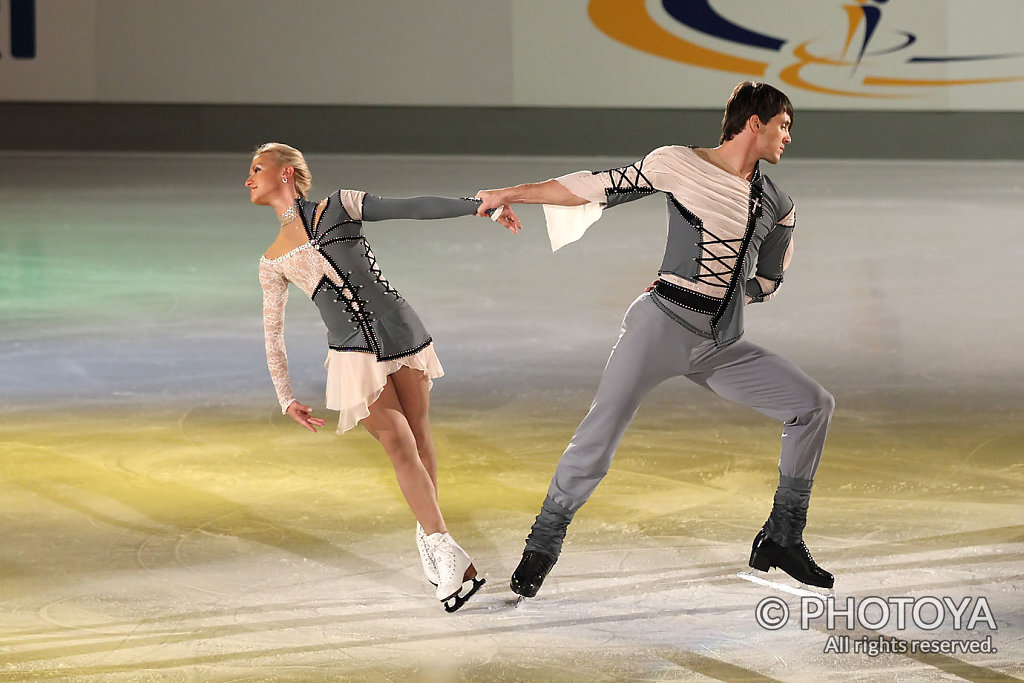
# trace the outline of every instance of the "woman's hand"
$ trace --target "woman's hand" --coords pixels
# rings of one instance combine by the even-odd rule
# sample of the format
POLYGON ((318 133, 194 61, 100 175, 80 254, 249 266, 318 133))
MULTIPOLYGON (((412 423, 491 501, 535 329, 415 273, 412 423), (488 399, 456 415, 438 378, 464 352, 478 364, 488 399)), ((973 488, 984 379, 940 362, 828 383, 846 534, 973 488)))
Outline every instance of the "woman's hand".
POLYGON ((286 413, 299 424, 310 431, 317 432, 316 427, 323 427, 326 422, 322 419, 311 416, 312 407, 306 406, 295 400, 287 408, 286 413))
POLYGON ((517 216, 508 205, 503 205, 494 210, 495 213, 490 216, 490 218, 514 233, 518 234, 522 227, 521 223, 517 216))
POLYGON ((495 190, 483 190, 477 193, 476 198, 481 199, 482 203, 478 210, 476 215, 489 217, 506 228, 517 234, 522 228, 522 224, 508 203, 504 201, 501 191, 495 190))

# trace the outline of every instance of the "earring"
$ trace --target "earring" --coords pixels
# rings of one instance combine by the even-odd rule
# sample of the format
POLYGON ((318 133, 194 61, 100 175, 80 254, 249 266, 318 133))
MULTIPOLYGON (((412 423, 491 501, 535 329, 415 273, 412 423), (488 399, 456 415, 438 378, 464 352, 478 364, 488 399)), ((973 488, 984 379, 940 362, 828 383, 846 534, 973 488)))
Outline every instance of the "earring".
POLYGON ((283 183, 287 183, 288 181, 286 177, 283 177, 282 180, 283 183))

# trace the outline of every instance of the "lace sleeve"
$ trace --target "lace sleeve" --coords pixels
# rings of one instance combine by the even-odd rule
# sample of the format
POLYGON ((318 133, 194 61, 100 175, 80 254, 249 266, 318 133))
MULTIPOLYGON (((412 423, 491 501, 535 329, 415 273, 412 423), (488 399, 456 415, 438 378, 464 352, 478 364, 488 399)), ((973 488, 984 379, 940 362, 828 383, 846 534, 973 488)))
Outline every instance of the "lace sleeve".
POLYGON ((263 314, 266 354, 268 367, 283 414, 294 400, 289 380, 287 357, 284 338, 284 317, 288 294, 288 281, 269 264, 261 262, 259 272, 260 283, 263 291, 263 314))

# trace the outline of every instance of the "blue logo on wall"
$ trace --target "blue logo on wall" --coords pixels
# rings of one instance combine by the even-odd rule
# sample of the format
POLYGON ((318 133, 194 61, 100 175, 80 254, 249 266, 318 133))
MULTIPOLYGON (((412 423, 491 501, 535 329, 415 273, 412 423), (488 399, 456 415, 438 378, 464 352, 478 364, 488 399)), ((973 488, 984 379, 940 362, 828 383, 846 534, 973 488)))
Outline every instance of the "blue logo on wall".
POLYGON ((8 4, 10 9, 10 55, 16 59, 34 59, 36 55, 36 21, 35 0, 10 0, 8 4))

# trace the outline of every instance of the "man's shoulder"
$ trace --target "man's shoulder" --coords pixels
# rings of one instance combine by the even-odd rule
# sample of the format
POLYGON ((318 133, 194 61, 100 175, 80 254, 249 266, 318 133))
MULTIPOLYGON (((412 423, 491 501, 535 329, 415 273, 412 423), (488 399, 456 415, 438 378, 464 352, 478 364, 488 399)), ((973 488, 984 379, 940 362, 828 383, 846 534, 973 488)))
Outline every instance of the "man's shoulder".
POLYGON ((693 146, 683 145, 664 145, 652 150, 648 156, 654 155, 685 156, 691 156, 695 154, 693 146))
POLYGON ((777 203, 784 204, 788 203, 792 205, 793 201, 789 195, 778 186, 768 175, 762 174, 762 182, 763 194, 774 199, 777 203))
POLYGON ((682 145, 666 145, 656 148, 646 155, 644 162, 646 166, 654 166, 660 164, 673 168, 687 167, 700 159, 693 146, 682 145))
POLYGON ((792 226, 791 220, 787 220, 787 216, 791 218, 794 214, 795 204, 791 197, 783 191, 767 175, 762 175, 762 195, 765 206, 771 206, 775 222, 781 222, 785 221, 785 224, 792 226))

